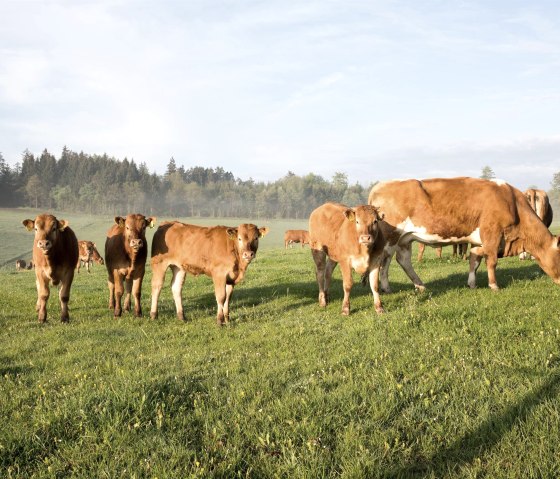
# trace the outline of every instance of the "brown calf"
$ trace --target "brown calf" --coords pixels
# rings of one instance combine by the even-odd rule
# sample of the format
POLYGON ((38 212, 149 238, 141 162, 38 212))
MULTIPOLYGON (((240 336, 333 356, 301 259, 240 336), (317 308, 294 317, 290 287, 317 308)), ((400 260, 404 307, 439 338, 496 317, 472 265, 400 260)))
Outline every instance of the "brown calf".
POLYGON ((21 259, 17 259, 19 260, 16 260, 16 270, 19 271, 27 269, 26 261, 21 259))
POLYGON ((131 292, 134 297, 135 303, 134 313, 136 317, 142 316, 141 301, 141 290, 145 269, 145 264, 147 256, 147 244, 145 236, 146 227, 153 227, 156 220, 156 217, 146 217, 140 214, 130 214, 125 218, 115 216, 115 224, 108 230, 105 246, 105 259, 108 276, 109 298, 109 309, 114 309, 114 316, 118 317, 122 315, 121 300, 126 287, 126 294, 124 304, 124 311, 130 311, 131 305, 131 292))
POLYGON ((301 243, 301 247, 303 248, 305 244, 309 244, 310 240, 309 239, 309 234, 307 230, 286 230, 284 237, 285 248, 291 247, 295 243, 301 243))
POLYGON ((242 224, 237 227, 215 226, 211 228, 176 222, 163 223, 154 234, 151 253, 152 279, 151 318, 156 319, 158 314, 158 301, 167 268, 171 268, 173 274, 171 285, 177 316, 180 320, 184 320, 182 300, 182 289, 187 271, 194 275, 205 274, 213 279, 217 306, 217 323, 221 325, 229 320, 229 305, 234 286, 243 280, 249 265, 254 258, 258 248, 259 238, 268 233, 268 228, 259 228, 253 224, 242 224))
POLYGON ((349 295, 353 284, 352 275, 352 269, 363 275, 368 274, 370 286, 373 294, 375 311, 379 313, 383 312, 378 290, 379 272, 385 242, 384 233, 381 226, 383 217, 375 207, 364 205, 351 208, 341 204, 333 203, 327 203, 312 211, 309 220, 309 230, 311 251, 316 267, 316 276, 319 288, 319 305, 325 308, 329 299, 329 291, 333 269, 340 263, 343 280, 344 297, 342 307, 342 315, 348 315, 350 311, 349 295))
POLYGON ((98 251, 94 242, 86 240, 78 240, 79 250, 79 260, 76 267, 79 274, 81 266, 85 266, 88 273, 90 273, 90 268, 94 261, 103 266, 104 262, 98 251))
POLYGON ((74 275, 74 269, 78 256, 78 248, 77 239, 73 231, 69 228, 67 220, 58 220, 55 216, 48 214, 38 215, 35 220, 27 219, 23 221, 23 225, 30 231, 35 230, 33 249, 33 262, 35 269, 38 297, 36 307, 39 323, 47 322, 47 302, 50 295, 50 283, 56 286, 60 284, 59 295, 61 310, 61 322, 69 322, 68 304, 70 296, 70 290, 74 275))

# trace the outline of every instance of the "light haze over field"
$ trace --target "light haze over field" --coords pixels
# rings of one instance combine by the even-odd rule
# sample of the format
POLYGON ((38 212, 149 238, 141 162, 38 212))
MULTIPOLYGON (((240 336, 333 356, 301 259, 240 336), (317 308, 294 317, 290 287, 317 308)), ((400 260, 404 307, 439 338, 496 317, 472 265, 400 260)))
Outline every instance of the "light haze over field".
POLYGON ((20 161, 24 148, 38 155, 45 148, 58 157, 64 145, 73 150, 144 161, 150 170, 162 173, 172 155, 180 166, 222 167, 243 179, 276 180, 291 170, 300 176, 311 172, 330 178, 336 170, 347 173, 350 181, 364 184, 390 178, 479 175, 483 166, 490 165, 497 176, 523 189, 532 184, 549 190, 553 174, 560 170, 560 2, 554 1, 219 1, 95 1, 41 2, 0 0, 0 151, 11 166, 20 161))

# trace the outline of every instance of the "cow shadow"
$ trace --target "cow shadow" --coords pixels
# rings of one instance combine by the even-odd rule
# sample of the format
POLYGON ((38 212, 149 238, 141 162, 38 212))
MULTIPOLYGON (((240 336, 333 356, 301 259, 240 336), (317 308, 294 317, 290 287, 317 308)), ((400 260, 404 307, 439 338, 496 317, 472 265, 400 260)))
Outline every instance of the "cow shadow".
POLYGON ((560 392, 560 371, 556 370, 538 387, 528 393, 518 401, 505 409, 501 413, 493 415, 482 422, 479 426, 460 437, 447 446, 440 449, 428 457, 420 457, 410 461, 407 465, 392 468, 384 473, 383 477, 392 478, 427 477, 448 477, 459 469, 481 457, 492 450, 514 427, 522 427, 530 418, 534 410, 545 402, 556 400, 560 392))
MULTIPOLYGON (((496 270, 496 278, 500 288, 505 288, 518 281, 531 281, 538 277, 547 276, 537 263, 533 263, 523 268, 500 267, 499 264, 496 270)), ((437 296, 445 293, 451 289, 461 289, 470 290, 467 284, 468 276, 468 264, 464 273, 455 273, 423 282, 431 296, 437 296)), ((389 283, 391 287, 392 293, 406 292, 414 289, 412 281, 392 280, 390 275, 389 283)), ((477 289, 488 289, 488 277, 486 268, 480 267, 476 275, 476 283, 477 289)), ((395 264, 391 268, 395 268, 395 264)))

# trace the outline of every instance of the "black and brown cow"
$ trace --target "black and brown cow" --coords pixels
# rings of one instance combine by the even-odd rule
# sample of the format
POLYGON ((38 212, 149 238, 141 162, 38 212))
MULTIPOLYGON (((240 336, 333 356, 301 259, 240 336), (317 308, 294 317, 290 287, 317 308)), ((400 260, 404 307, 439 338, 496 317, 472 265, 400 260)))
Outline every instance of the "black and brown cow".
POLYGON ((35 269, 38 297, 36 307, 39 322, 47 322, 47 304, 50 294, 50 283, 56 286, 60 285, 59 294, 61 309, 61 322, 69 322, 68 304, 70 296, 70 290, 74 275, 74 270, 78 257, 78 245, 76 236, 65 220, 59 220, 51 214, 41 214, 33 220, 27 219, 23 221, 23 225, 30 231, 34 231, 33 257, 32 261, 35 269))
POLYGON ((141 289, 143 280, 148 249, 145 234, 147 227, 153 227, 156 220, 155 216, 150 218, 140 214, 129 214, 125 218, 118 216, 114 218, 115 224, 108 230, 105 246, 105 263, 108 274, 109 300, 109 309, 114 310, 114 317, 122 316, 121 300, 126 288, 126 294, 124 302, 124 311, 131 311, 131 293, 134 298, 134 314, 138 317, 142 315, 141 300, 141 289))

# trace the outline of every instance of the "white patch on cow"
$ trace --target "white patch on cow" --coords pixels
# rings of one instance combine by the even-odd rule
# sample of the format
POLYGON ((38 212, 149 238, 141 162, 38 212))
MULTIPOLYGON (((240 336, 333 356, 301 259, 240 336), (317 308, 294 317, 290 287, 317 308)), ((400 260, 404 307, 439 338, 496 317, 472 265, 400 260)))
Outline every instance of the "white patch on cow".
POLYGON ((413 239, 429 245, 442 246, 450 244, 469 243, 481 245, 480 230, 481 229, 477 228, 467 236, 458 237, 456 236, 445 238, 439 235, 430 233, 427 230, 425 226, 416 226, 408 216, 404 221, 395 227, 400 231, 401 237, 408 235, 413 239))
POLYGON ((491 181, 495 182, 498 186, 502 186, 507 184, 507 182, 501 179, 491 179, 491 181))
POLYGON ((369 264, 369 257, 366 255, 363 256, 352 256, 350 259, 352 268, 357 272, 361 274, 368 270, 369 264))

